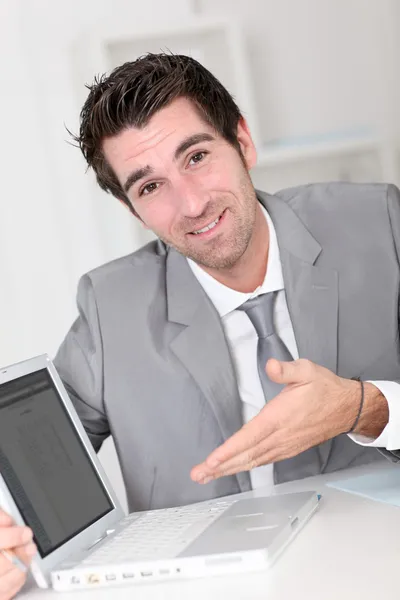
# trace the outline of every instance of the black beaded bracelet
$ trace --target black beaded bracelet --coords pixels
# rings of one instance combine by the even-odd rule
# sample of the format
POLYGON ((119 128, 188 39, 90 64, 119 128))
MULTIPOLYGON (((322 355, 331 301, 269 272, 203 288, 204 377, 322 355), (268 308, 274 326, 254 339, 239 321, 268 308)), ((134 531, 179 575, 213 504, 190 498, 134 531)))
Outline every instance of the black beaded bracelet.
POLYGON ((364 383, 361 379, 357 378, 352 378, 352 379, 360 382, 361 388, 361 398, 359 410, 356 418, 353 425, 349 431, 346 433, 352 433, 355 429, 356 428, 360 418, 363 409, 364 403, 364 383))

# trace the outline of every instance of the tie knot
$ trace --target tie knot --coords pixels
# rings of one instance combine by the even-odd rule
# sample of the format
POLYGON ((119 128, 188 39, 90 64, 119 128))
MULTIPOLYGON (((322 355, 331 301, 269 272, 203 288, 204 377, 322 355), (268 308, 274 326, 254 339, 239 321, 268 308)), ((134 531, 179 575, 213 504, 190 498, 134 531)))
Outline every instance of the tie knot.
POLYGON ((255 329, 259 338, 265 338, 275 333, 273 318, 273 313, 277 292, 271 292, 269 293, 260 295, 254 298, 249 299, 240 306, 237 310, 243 310, 247 314, 255 329))

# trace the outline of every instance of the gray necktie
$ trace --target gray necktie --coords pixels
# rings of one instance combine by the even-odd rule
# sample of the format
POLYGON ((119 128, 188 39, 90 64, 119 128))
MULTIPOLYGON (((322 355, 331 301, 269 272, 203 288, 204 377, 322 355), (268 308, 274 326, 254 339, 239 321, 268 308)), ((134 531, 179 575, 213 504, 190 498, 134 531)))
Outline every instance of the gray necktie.
MULTIPOLYGON (((266 402, 278 394, 285 386, 271 381, 265 371, 266 362, 270 358, 286 361, 294 360, 283 342, 276 333, 273 322, 273 313, 277 292, 271 292, 246 301, 239 309, 246 312, 258 334, 258 369, 266 402)), ((318 445, 291 458, 274 463, 274 483, 280 483, 319 474, 323 471, 327 460, 322 461, 318 445)))
POLYGON ((273 316, 274 307, 276 300, 277 292, 270 292, 251 299, 247 301, 237 309, 246 312, 256 331, 258 336, 257 356, 258 370, 266 402, 274 397, 283 389, 284 385, 276 383, 270 380, 266 373, 265 368, 268 359, 273 358, 282 361, 291 361, 293 358, 286 346, 277 334, 274 327, 273 316))

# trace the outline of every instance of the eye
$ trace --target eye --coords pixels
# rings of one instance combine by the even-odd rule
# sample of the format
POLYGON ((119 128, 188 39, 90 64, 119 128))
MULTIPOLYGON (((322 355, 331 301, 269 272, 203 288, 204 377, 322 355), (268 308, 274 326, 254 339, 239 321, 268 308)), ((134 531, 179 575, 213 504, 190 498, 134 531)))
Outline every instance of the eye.
POLYGON ((153 182, 148 184, 147 184, 140 190, 139 195, 139 196, 148 195, 155 191, 157 189, 158 189, 159 184, 157 182, 153 182))
POLYGON ((201 152, 197 152, 193 155, 191 157, 189 161, 189 165, 192 164, 196 164, 202 161, 204 158, 208 153, 209 152, 203 151, 199 151, 201 152))

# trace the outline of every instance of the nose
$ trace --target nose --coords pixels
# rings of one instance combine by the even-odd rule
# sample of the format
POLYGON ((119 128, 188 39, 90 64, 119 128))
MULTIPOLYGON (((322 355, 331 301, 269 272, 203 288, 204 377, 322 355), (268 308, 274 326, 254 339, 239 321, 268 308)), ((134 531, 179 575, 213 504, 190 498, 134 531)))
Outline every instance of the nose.
POLYGON ((209 201, 209 194, 202 186, 197 183, 188 181, 186 180, 179 186, 178 197, 177 199, 179 203, 181 215, 190 218, 195 218, 203 214, 209 201))

